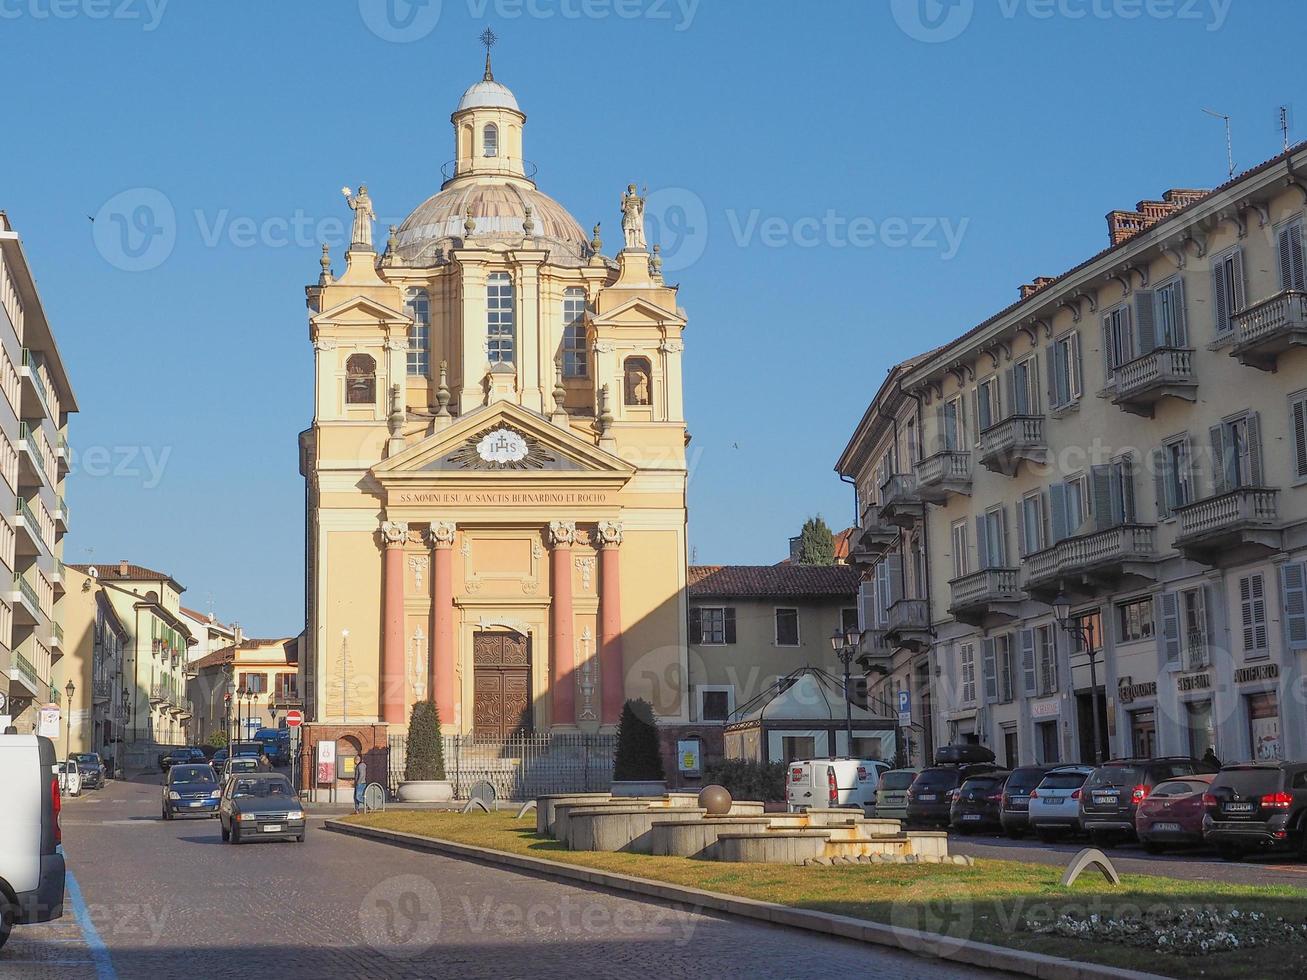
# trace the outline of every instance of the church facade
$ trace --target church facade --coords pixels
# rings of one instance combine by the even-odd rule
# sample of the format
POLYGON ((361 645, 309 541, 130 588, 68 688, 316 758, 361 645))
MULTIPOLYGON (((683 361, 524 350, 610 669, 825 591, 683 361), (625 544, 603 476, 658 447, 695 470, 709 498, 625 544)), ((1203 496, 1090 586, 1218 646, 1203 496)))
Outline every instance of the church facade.
POLYGON ((626 698, 644 697, 664 723, 686 722, 686 427, 682 406, 683 313, 644 238, 642 199, 632 184, 621 197, 622 241, 615 257, 605 255, 598 225, 589 236, 562 206, 539 190, 523 155, 526 118, 511 91, 493 77, 488 57, 484 77, 466 91, 451 117, 455 153, 440 189, 374 248, 372 199, 366 187, 345 194, 354 215, 352 238, 339 276, 324 245, 320 279, 306 288, 315 377, 313 423, 300 437, 300 464, 306 483, 306 615, 304 674, 307 716, 321 732, 403 733, 415 701, 435 700, 444 732, 494 740, 532 733, 612 731, 626 698))

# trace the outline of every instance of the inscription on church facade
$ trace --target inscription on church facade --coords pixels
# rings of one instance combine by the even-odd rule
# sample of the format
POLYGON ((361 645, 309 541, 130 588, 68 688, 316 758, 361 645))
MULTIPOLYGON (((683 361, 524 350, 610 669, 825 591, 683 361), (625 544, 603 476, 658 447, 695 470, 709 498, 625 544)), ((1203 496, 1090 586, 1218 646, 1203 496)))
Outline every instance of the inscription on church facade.
POLYGON ((443 506, 498 506, 509 505, 532 506, 576 505, 610 505, 614 499, 613 494, 607 491, 594 491, 578 490, 574 491, 484 490, 449 490, 445 491, 401 491, 390 495, 389 503, 394 504, 436 505, 443 506))

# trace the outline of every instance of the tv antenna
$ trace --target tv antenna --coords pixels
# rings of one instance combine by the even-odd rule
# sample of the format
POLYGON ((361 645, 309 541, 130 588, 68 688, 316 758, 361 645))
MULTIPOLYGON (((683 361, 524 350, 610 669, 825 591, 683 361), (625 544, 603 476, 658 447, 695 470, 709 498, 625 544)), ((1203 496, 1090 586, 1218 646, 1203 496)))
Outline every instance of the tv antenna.
POLYGON ((1208 108, 1203 108, 1202 111, 1207 114, 1223 121, 1225 129, 1228 170, 1228 177, 1233 178, 1235 174, 1235 167, 1232 148, 1231 121, 1231 117, 1226 114, 1220 113, 1208 108))
POLYGON ((1289 105, 1281 105, 1278 110, 1279 118, 1279 127, 1281 132, 1283 149, 1286 153, 1290 148, 1291 108, 1289 105))

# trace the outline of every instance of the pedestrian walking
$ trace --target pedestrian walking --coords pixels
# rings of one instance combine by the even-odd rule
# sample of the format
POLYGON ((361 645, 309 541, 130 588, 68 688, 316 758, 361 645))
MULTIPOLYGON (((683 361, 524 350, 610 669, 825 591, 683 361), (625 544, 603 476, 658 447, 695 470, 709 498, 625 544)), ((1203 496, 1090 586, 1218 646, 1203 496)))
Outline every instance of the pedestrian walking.
POLYGON ((1222 766, 1222 762, 1216 755, 1213 747, 1209 746, 1206 751, 1202 759, 1203 762, 1213 766, 1219 770, 1222 766))
POLYGON ((355 777, 354 790, 354 813, 362 812, 364 803, 364 796, 367 784, 367 767, 360 755, 356 754, 354 772, 355 777))

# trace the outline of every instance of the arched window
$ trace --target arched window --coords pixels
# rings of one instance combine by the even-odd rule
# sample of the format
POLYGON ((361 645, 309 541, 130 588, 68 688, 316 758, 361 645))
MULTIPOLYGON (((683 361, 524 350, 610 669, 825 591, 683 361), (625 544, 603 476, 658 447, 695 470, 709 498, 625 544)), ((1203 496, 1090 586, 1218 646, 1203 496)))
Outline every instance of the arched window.
POLYGON ((514 286, 508 272, 494 272, 488 277, 487 296, 487 358, 490 363, 514 363, 515 317, 514 286))
POLYGON ((652 377, 650 361, 644 357, 629 357, 624 361, 625 391, 625 404, 631 406, 647 406, 651 404, 652 377))
POLYGON ((569 288, 564 292, 563 310, 564 331, 563 335, 562 354, 563 376, 567 378, 586 378, 588 373, 585 315, 586 311, 586 291, 581 288, 569 288))
POLYGON ((346 363, 346 404, 376 404, 376 362, 370 355, 359 353, 350 356, 346 363))
POLYGON ((428 293, 422 289, 411 289, 406 294, 405 311, 414 321, 408 332, 407 367, 407 374, 411 376, 430 376, 430 303, 428 293))
POLYGON ((499 133, 496 125, 492 123, 485 126, 483 132, 483 151, 485 157, 494 157, 498 156, 499 144, 499 133))

